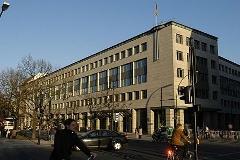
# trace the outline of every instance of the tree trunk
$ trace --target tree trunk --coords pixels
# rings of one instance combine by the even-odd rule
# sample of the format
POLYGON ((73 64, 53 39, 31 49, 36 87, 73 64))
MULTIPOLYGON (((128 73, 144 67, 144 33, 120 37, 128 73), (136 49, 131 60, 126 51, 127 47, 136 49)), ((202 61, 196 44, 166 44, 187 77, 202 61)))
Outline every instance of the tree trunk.
POLYGON ((32 117, 33 115, 32 119, 33 123, 32 136, 31 138, 34 139, 36 139, 36 129, 37 119, 37 115, 35 110, 34 109, 33 113, 32 117))

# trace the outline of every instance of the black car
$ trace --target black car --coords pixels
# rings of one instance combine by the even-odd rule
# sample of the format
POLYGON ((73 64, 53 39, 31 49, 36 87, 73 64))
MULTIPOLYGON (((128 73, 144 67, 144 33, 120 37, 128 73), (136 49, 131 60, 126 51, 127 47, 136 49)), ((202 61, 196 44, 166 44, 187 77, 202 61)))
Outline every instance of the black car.
POLYGON ((166 141, 170 139, 171 139, 173 131, 174 128, 172 127, 164 126, 159 128, 158 128, 153 132, 152 136, 152 140, 153 142, 158 141, 166 141))
POLYGON ((111 148, 115 150, 119 150, 124 146, 128 144, 127 134, 121 134, 117 132, 108 130, 92 130, 78 137, 90 148, 111 148))

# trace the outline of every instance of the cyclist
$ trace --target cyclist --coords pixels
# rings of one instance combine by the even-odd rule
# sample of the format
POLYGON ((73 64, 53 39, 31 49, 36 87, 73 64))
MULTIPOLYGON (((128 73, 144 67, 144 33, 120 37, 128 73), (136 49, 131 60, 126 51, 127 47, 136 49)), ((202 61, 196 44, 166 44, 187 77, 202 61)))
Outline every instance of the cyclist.
POLYGON ((172 141, 171 144, 179 147, 184 148, 183 157, 186 158, 187 153, 189 149, 189 144, 190 144, 192 143, 188 140, 187 136, 185 136, 183 132, 183 128, 181 124, 177 124, 175 129, 174 129, 172 137, 172 141), (182 142, 181 139, 185 139, 184 140, 189 143, 186 143, 182 142))
POLYGON ((64 123, 65 129, 61 130, 58 130, 55 136, 54 143, 54 148, 52 152, 49 160, 71 160, 72 149, 74 145, 81 149, 82 153, 83 152, 89 157, 93 156, 93 160, 96 156, 96 153, 91 152, 85 144, 80 140, 75 132, 75 129, 77 125, 76 121, 73 119, 66 119, 64 123))

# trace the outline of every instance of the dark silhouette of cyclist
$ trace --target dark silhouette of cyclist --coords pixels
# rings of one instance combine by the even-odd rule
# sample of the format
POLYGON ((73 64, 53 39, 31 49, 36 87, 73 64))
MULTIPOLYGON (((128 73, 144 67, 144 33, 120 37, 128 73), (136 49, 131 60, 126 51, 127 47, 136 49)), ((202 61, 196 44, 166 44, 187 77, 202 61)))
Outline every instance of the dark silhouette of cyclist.
POLYGON ((58 130, 55 136, 54 143, 54 148, 52 152, 49 160, 71 160, 72 149, 75 144, 81 151, 85 153, 88 157, 93 156, 93 160, 96 156, 96 153, 91 152, 85 144, 80 140, 75 132, 75 129, 77 125, 76 121, 73 119, 66 119, 64 123, 65 129, 61 130, 58 130))
POLYGON ((172 141, 171 144, 179 147, 184 148, 183 157, 186 157, 187 153, 189 149, 189 144, 191 144, 191 143, 187 137, 183 132, 183 128, 181 124, 177 124, 176 128, 174 129, 172 137, 172 141), (185 143, 180 140, 184 139, 187 142, 189 143, 185 143))

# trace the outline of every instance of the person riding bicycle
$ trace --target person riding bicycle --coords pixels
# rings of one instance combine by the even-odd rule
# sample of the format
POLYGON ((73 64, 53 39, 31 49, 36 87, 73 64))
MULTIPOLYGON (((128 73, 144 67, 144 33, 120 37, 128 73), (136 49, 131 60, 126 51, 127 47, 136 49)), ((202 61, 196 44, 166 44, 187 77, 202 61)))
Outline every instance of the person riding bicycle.
POLYGON ((172 141, 171 144, 179 147, 183 147, 184 148, 183 157, 186 157, 187 153, 189 149, 189 144, 191 144, 191 143, 187 137, 185 134, 184 136, 182 124, 177 124, 176 128, 174 129, 172 137, 172 141), (181 139, 185 139, 184 140, 189 143, 186 143, 182 142, 181 139))
POLYGON ((74 145, 81 149, 82 153, 83 152, 89 157, 93 156, 93 160, 96 156, 96 153, 95 153, 88 149, 88 147, 80 140, 75 132, 75 127, 76 129, 77 124, 75 120, 70 118, 70 119, 65 120, 64 124, 65 128, 66 129, 58 130, 56 133, 54 141, 54 148, 52 152, 49 160, 71 160, 72 149, 74 145))

